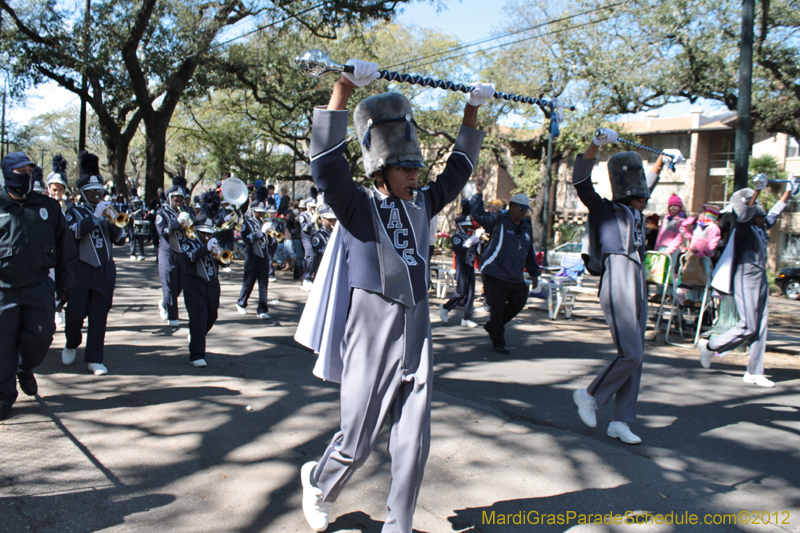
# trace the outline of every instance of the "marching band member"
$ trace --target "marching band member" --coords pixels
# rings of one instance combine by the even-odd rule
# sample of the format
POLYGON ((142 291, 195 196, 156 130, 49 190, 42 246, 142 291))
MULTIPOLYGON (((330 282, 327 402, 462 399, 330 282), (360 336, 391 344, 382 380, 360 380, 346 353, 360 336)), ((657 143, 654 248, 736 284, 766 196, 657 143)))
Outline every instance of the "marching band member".
POLYGON ((636 421, 636 408, 641 378, 647 313, 647 290, 643 265, 645 250, 644 228, 645 222, 642 212, 658 180, 658 174, 651 172, 645 175, 641 156, 635 152, 621 152, 610 157, 607 164, 612 191, 612 200, 604 200, 594 189, 591 177, 597 151, 601 145, 616 142, 618 135, 615 131, 603 129, 604 135, 594 137, 584 154, 580 154, 576 160, 573 172, 573 184, 580 199, 590 212, 583 254, 587 271, 601 277, 599 298, 618 354, 592 382, 587 388, 574 391, 573 396, 581 420, 589 427, 595 427, 597 404, 604 405, 614 397, 614 419, 608 426, 607 435, 629 444, 638 444, 642 440, 630 430, 628 424, 636 421))
POLYGON ((763 361, 766 346, 768 326, 768 298, 769 292, 766 268, 769 228, 773 226, 785 208, 794 184, 789 181, 785 192, 767 214, 756 200, 768 182, 764 180, 754 180, 756 190, 742 188, 730 198, 737 221, 716 270, 712 286, 721 292, 733 294, 739 318, 738 324, 723 333, 708 340, 702 339, 699 344, 700 362, 705 369, 710 367, 711 357, 715 352, 722 353, 732 350, 745 342, 751 342, 748 365, 743 377, 745 383, 766 387, 775 387, 774 382, 765 377, 763 361))
POLYGON ((100 175, 97 156, 83 151, 79 157, 80 176, 76 185, 81 192, 82 204, 68 209, 66 218, 78 248, 78 260, 75 267, 75 284, 65 310, 65 330, 66 344, 62 352, 62 364, 73 365, 76 355, 76 351, 82 340, 81 331, 84 321, 88 316, 88 325, 84 359, 93 375, 104 375, 109 372, 104 364, 104 342, 107 320, 112 305, 116 276, 116 269, 112 252, 112 245, 122 246, 125 241, 125 230, 108 221, 105 212, 110 206, 109 202, 103 200, 103 179, 100 175))
POLYGON ((312 271, 314 260, 314 252, 312 242, 312 235, 316 230, 313 216, 312 209, 316 204, 314 198, 302 199, 299 204, 300 214, 297 218, 297 223, 300 228, 300 238, 305 259, 301 281, 301 286, 303 290, 310 291, 312 287, 312 271))
POLYGON ((489 307, 490 318, 484 327, 490 337, 494 350, 505 355, 510 353, 505 341, 505 325, 524 308, 527 301, 529 290, 524 278, 523 269, 527 271, 532 280, 531 289, 538 287, 539 266, 536 261, 531 222, 527 215, 530 208, 530 201, 527 196, 521 193, 515 194, 510 200, 508 212, 490 213, 484 210, 482 194, 485 187, 484 178, 479 178, 476 182, 476 192, 471 199, 470 210, 474 219, 488 232, 492 235, 489 244, 483 254, 480 269, 482 274, 486 296, 485 300, 489 307))
POLYGON ((156 230, 159 237, 158 252, 158 266, 162 289, 163 299, 158 301, 158 306, 161 318, 168 321, 169 326, 179 326, 178 304, 177 300, 183 289, 187 268, 185 257, 181 255, 181 245, 185 238, 185 230, 180 221, 191 221, 191 216, 181 211, 184 201, 185 193, 183 187, 179 185, 174 185, 167 192, 167 204, 158 210, 155 221, 156 230))
POLYGON ((0 191, 0 264, 0 420, 5 420, 18 396, 15 378, 24 394, 32 396, 38 392, 38 385, 32 371, 42 363, 52 342, 55 329, 53 318, 56 300, 65 301, 73 285, 73 270, 76 254, 74 243, 58 203, 53 199, 32 192, 32 171, 34 165, 23 152, 11 152, 2 159, 2 174, 4 186, 0 191), (52 268, 55 274, 51 279, 49 273, 52 268))
POLYGON ((182 252, 185 256, 188 265, 184 288, 184 302, 189 318, 189 342, 190 362, 194 367, 202 368, 207 366, 206 355, 206 337, 217 319, 220 299, 220 287, 217 268, 217 261, 212 255, 212 251, 221 249, 217 240, 213 235, 214 231, 209 225, 196 225, 197 239, 186 239, 182 244, 182 252))
POLYGON ((464 315, 460 325, 474 329, 477 325, 472 319, 473 304, 476 278, 475 277, 474 264, 480 240, 478 236, 472 234, 473 227, 471 216, 467 215, 458 221, 459 231, 453 236, 452 240, 456 261, 456 286, 454 294, 446 303, 440 305, 440 315, 443 322, 447 323, 449 319, 448 314, 459 304, 464 305, 464 315))
MULTIPOLYGON (((472 173, 484 136, 477 128, 477 106, 494 93, 494 87, 478 83, 468 95, 462 127, 442 174, 427 186, 418 190, 418 169, 424 166, 410 102, 399 93, 388 92, 367 98, 356 107, 354 120, 364 159, 367 176, 376 180, 371 190, 355 184, 343 154, 346 146, 349 95, 356 86, 363 86, 378 77, 377 64, 350 60, 356 72, 342 74, 336 83, 327 108, 315 108, 310 152, 312 175, 338 219, 337 240, 342 250, 330 249, 328 253, 343 260, 335 269, 346 269, 349 288, 315 301, 322 305, 334 305, 341 312, 332 312, 332 322, 308 320, 314 325, 307 330, 299 327, 296 338, 314 337, 322 327, 339 332, 330 346, 343 347, 345 352, 321 351, 317 368, 324 379, 341 382, 340 428, 319 461, 302 466, 303 508, 308 524, 318 532, 327 529, 330 503, 335 500, 355 471, 364 464, 374 447, 385 418, 390 414, 391 426, 389 449, 392 459, 392 481, 387 504, 388 516, 382 532, 411 533, 415 507, 429 451, 432 365, 432 342, 429 316, 427 251, 430 219, 459 195, 472 173)), ((319 279, 309 300, 327 288, 319 279)), ((307 305, 303 316, 314 317, 318 311, 307 305)))
POLYGON ((313 282, 330 238, 337 221, 335 214, 328 205, 322 204, 318 210, 322 223, 320 229, 315 231, 312 237, 311 243, 314 251, 314 260, 312 266, 311 278, 313 282))
POLYGON ((267 298, 270 273, 271 257, 269 246, 271 238, 266 235, 262 230, 265 223, 264 216, 266 209, 265 205, 259 201, 251 209, 251 215, 244 218, 241 233, 241 237, 245 244, 244 275, 239 298, 236 303, 237 311, 243 315, 247 314, 247 305, 249 297, 257 280, 259 285, 258 297, 257 316, 262 319, 269 319, 267 298))
MULTIPOLYGON (((67 167, 68 163, 64 157, 59 154, 52 158, 52 167, 53 171, 47 176, 47 186, 50 197, 59 202, 64 215, 66 215, 67 210, 74 206, 74 203, 66 199, 66 193, 68 185, 67 167)), ((64 321, 64 313, 63 308, 66 303, 65 301, 56 301, 56 305, 55 320, 58 325, 63 325, 64 321)))
POLYGON ((143 222, 145 217, 143 202, 137 198, 132 200, 130 206, 128 231, 129 235, 130 249, 130 260, 144 261, 146 257, 145 252, 145 240, 146 236, 137 234, 137 226, 136 222, 143 222), (136 249, 138 243, 140 253, 137 257, 136 249))

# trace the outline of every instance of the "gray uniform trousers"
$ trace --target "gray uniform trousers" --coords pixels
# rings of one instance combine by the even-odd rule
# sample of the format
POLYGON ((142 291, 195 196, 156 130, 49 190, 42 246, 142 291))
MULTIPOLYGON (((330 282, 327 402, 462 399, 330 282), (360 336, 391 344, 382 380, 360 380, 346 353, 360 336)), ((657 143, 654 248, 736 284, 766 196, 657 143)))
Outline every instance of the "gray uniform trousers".
POLYGON ((382 533, 411 533, 414 512, 430 447, 430 430, 432 363, 432 341, 427 298, 412 308, 407 308, 379 294, 355 288, 352 292, 350 310, 342 343, 343 365, 340 394, 340 427, 315 470, 315 481, 324 494, 326 501, 334 501, 356 470, 364 464, 374 447, 386 416, 391 416, 391 431, 388 449, 391 456, 392 481, 387 503, 387 517, 382 533))
POLYGON ((766 346, 768 323, 768 293, 766 271, 751 263, 740 263, 736 268, 733 280, 733 295, 740 321, 736 326, 713 338, 708 343, 708 349, 718 352, 724 352, 732 350, 745 342, 750 341, 750 352, 747 370, 752 375, 764 374, 763 360, 766 346))
POLYGON ((599 405, 605 404, 614 396, 614 420, 628 423, 636 421, 636 408, 641 378, 645 342, 644 338, 647 320, 647 308, 646 289, 643 266, 625 256, 618 254, 609 254, 605 260, 605 270, 601 279, 600 302, 614 342, 617 348, 618 354, 593 381, 587 390, 596 400, 599 405))

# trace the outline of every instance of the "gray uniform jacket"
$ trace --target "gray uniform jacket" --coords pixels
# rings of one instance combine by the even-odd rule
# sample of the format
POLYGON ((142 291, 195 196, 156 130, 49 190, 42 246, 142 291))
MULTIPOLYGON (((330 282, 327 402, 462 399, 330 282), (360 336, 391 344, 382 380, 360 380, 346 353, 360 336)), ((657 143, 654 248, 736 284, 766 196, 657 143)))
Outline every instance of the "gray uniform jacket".
POLYGON ((380 294, 407 307, 413 306, 426 298, 429 273, 427 258, 431 218, 457 197, 471 175, 485 135, 482 131, 462 126, 444 170, 437 179, 419 191, 417 205, 394 198, 385 197, 376 190, 359 186, 353 181, 348 164, 342 155, 346 144, 348 112, 315 108, 311 141, 311 169, 313 178, 320 189, 325 191, 326 201, 335 213, 342 228, 351 288, 358 288, 380 294))
MULTIPOLYGON (((573 170, 573 184, 580 199, 590 212, 582 248, 582 254, 587 270, 594 275, 601 275, 605 257, 609 254, 625 255, 634 262, 641 264, 644 258, 644 247, 643 220, 637 222, 634 210, 617 202, 602 198, 594 189, 591 179, 592 169, 596 160, 585 160, 580 153, 575 162, 573 170), (635 231, 638 224, 639 232, 635 231)), ((658 182, 658 177, 653 173, 647 173, 647 183, 651 193, 658 182)))

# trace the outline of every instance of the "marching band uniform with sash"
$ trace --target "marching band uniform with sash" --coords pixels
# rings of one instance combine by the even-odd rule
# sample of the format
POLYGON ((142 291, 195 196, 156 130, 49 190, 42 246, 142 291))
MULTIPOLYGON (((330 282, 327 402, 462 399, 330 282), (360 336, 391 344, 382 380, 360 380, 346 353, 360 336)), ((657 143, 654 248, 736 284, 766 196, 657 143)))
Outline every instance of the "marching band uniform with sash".
POLYGON ((472 228, 471 217, 467 216, 459 224, 459 230, 452 238, 456 267, 456 287, 453 296, 441 307, 448 312, 461 303, 464 307, 463 321, 471 321, 473 312, 473 304, 475 289, 475 273, 474 264, 480 239, 474 235, 470 236, 464 230, 464 226, 472 228))
MULTIPOLYGON (((242 309, 246 309, 249 298, 257 280, 259 285, 257 315, 262 318, 268 318, 268 287, 270 274, 271 256, 269 248, 270 238, 262 232, 263 221, 252 215, 244 218, 241 233, 241 237, 245 244, 244 274, 243 281, 239 297, 237 301, 237 306, 242 309)), ((251 209, 263 213, 267 210, 263 204, 259 203, 251 209)))
POLYGON ((589 427, 594 427, 596 404, 603 405, 614 398, 614 417, 608 431, 609 435, 630 444, 638 444, 642 440, 628 429, 627 423, 636 421, 636 409, 641 378, 647 317, 647 292, 643 265, 645 249, 643 213, 624 202, 630 198, 649 198, 658 181, 657 175, 652 172, 645 176, 641 156, 635 152, 621 152, 608 159, 608 172, 612 188, 613 200, 602 199, 594 189, 591 178, 595 159, 584 159, 582 153, 576 160, 573 171, 573 184, 580 199, 589 210, 589 218, 582 253, 588 272, 601 276, 599 294, 601 306, 610 329, 618 354, 591 383, 588 388, 575 391, 573 396, 582 419, 589 427), (591 422, 585 419, 581 401, 589 408, 591 422), (617 427, 626 432, 622 435, 613 431, 617 427))
POLYGON ((145 215, 142 201, 138 199, 131 201, 131 206, 129 214, 129 224, 127 229, 129 234, 130 252, 130 257, 133 258, 137 257, 136 250, 138 242, 140 253, 138 260, 145 260, 145 243, 146 235, 136 235, 136 221, 145 221, 145 215))
POLYGON ((103 181, 96 163, 98 157, 84 153, 81 162, 82 174, 77 184, 84 197, 83 203, 68 210, 66 218, 78 249, 78 260, 75 266, 75 284, 65 310, 65 326, 66 346, 62 356, 62 363, 70 364, 74 361, 75 351, 82 342, 81 331, 84 321, 88 317, 87 337, 84 359, 96 375, 102 375, 108 372, 104 365, 104 340, 108 314, 112 306, 116 275, 116 269, 112 253, 112 245, 119 246, 125 244, 125 231, 110 222, 100 214, 110 204, 101 201, 94 205, 88 204, 87 191, 103 189, 103 181))
POLYGON ((734 349, 745 342, 750 342, 750 351, 747 371, 742 380, 771 388, 775 384, 764 376, 763 360, 766 346, 768 325, 768 300, 769 292, 766 271, 768 233, 786 206, 785 200, 779 200, 766 215, 759 204, 747 205, 754 193, 753 189, 741 189, 732 196, 731 203, 737 216, 737 223, 715 270, 712 286, 721 292, 733 295, 739 317, 739 323, 722 334, 700 343, 701 365, 707 369, 710 365, 710 356, 715 352, 726 352, 734 349), (756 226, 754 216, 765 217, 763 226, 756 226))
POLYGON ((162 318, 168 320, 171 325, 178 326, 178 299, 183 289, 187 268, 185 257, 181 255, 181 245, 186 240, 183 228, 178 221, 179 212, 173 209, 170 203, 173 196, 177 195, 183 197, 183 189, 179 186, 173 186, 167 193, 167 205, 158 210, 155 222, 156 230, 159 237, 158 256, 158 268, 162 288, 163 298, 159 303, 162 318))
MULTIPOLYGON (((392 482, 387 504, 388 516, 382 531, 410 533, 417 499, 429 450, 432 365, 432 345, 428 298, 429 270, 427 262, 431 218, 457 197, 471 175, 485 134, 463 125, 445 167, 437 179, 418 191, 416 202, 401 200, 355 184, 344 156, 347 132, 348 111, 319 108, 314 110, 311 149, 311 174, 338 220, 336 246, 328 246, 327 254, 344 259, 334 270, 346 270, 349 292, 320 299, 340 303, 333 315, 345 317, 340 344, 332 341, 341 351, 321 353, 317 368, 322 368, 322 378, 341 383, 340 428, 317 465, 308 462, 303 468, 304 510, 311 525, 321 532, 327 525, 327 511, 323 511, 325 524, 314 525, 306 507, 310 482, 318 492, 316 505, 326 506, 335 500, 355 471, 364 464, 373 449, 387 414, 392 419, 389 449, 392 459, 392 482)), ((354 118, 368 176, 386 167, 421 167, 423 162, 409 100, 397 93, 385 93, 362 100, 355 111, 354 118)), ((319 273, 309 300, 324 289, 319 273)), ((300 326, 296 337, 299 341, 306 333, 300 326)), ((317 312, 307 306, 303 316, 317 312)), ((330 323, 314 325, 323 328, 334 327, 330 323)))
POLYGON ((319 230, 315 231, 312 237, 311 242, 314 254, 314 259, 312 267, 312 280, 314 279, 321 263, 326 248, 330 239, 332 230, 327 227, 331 220, 336 221, 336 216, 328 205, 324 204, 319 207, 318 211, 322 220, 322 225, 319 230))
MULTIPOLYGON (((218 276, 217 263, 209 251, 211 242, 217 240, 213 238, 205 245, 197 239, 187 239, 182 242, 181 249, 188 267, 184 284, 184 302, 189 318, 189 340, 190 362, 194 367, 206 367, 206 335, 212 328, 218 317, 218 313, 220 297, 220 286, 218 276)), ((202 232, 203 226, 197 226, 195 231, 202 232)))
POLYGON ((312 236, 316 229, 310 207, 316 203, 313 199, 301 200, 300 205, 301 208, 305 207, 306 210, 301 212, 297 219, 297 223, 300 227, 300 238, 304 254, 305 260, 301 279, 305 288, 309 287, 313 277, 314 252, 312 242, 312 236))

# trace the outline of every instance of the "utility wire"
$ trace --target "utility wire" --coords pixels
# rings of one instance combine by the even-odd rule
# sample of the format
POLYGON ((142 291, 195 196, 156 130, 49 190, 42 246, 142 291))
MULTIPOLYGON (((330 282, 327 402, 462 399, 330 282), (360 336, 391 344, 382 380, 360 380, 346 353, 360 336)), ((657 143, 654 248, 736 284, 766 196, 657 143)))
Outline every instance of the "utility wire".
POLYGON ((513 41, 507 43, 503 43, 487 48, 473 51, 462 54, 450 56, 425 63, 416 64, 410 66, 418 68, 434 64, 451 59, 455 59, 511 45, 560 33, 573 30, 606 21, 611 19, 613 17, 609 16, 604 18, 580 24, 566 28, 563 28, 513 41))
POLYGON ((255 29, 232 38, 228 40, 216 43, 210 46, 211 49, 228 44, 234 41, 261 31, 272 26, 279 24, 302 15, 326 5, 322 2, 299 12, 288 16, 282 19, 277 20, 256 28, 255 29))
POLYGON ((562 17, 558 19, 548 20, 530 27, 505 33, 497 36, 489 37, 467 43, 445 50, 437 52, 396 64, 385 67, 387 69, 395 68, 406 65, 441 55, 448 54, 466 48, 468 48, 521 33, 537 29, 541 27, 586 15, 622 5, 626 2, 619 2, 617 3, 608 5, 575 14, 562 17))

